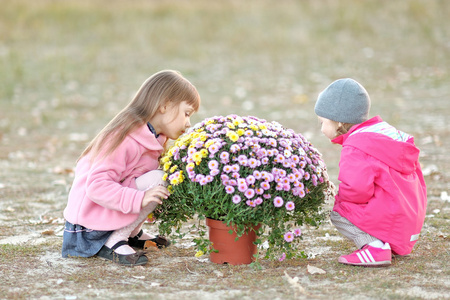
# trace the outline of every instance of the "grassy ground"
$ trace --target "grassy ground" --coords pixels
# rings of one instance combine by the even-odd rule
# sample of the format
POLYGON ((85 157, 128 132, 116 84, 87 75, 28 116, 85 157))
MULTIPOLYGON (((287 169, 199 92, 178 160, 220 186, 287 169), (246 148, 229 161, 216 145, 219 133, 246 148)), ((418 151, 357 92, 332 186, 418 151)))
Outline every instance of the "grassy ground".
POLYGON ((450 205, 446 193, 450 192, 450 165, 446 150, 450 147, 448 115, 450 92, 450 2, 442 0, 370 1, 201 1, 49 1, 4 0, 0 12, 0 275, 0 298, 15 299, 140 298, 177 299, 308 299, 449 299, 450 277, 448 258, 450 205), (339 147, 331 145, 321 134, 313 109, 317 94, 334 79, 352 76, 366 87, 372 98, 372 115, 380 114, 386 121, 415 136, 427 182, 429 206, 421 238, 410 257, 395 258, 390 268, 370 269, 349 267, 337 264, 337 256, 355 250, 327 223, 317 230, 305 228, 305 250, 310 259, 280 262, 261 261, 262 271, 246 266, 217 265, 194 258, 192 248, 174 247, 150 254, 151 262, 145 267, 123 268, 96 258, 64 260, 60 257, 62 214, 73 177, 73 165, 86 144, 130 99, 145 79, 160 69, 177 69, 196 85, 202 97, 202 107, 193 122, 212 116, 233 113, 275 120, 303 134, 323 153, 332 179, 336 182, 339 147), (325 270, 326 274, 310 274, 307 265, 325 270))

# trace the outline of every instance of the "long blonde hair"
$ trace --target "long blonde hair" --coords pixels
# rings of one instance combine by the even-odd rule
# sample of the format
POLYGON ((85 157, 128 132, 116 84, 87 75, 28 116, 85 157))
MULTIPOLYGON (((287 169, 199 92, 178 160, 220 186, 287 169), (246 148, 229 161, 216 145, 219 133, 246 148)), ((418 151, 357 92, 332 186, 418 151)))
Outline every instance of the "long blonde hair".
POLYGON ((106 156, 112 153, 122 142, 128 134, 150 121, 161 106, 168 104, 175 105, 185 101, 197 111, 200 105, 200 96, 196 88, 187 79, 182 76, 180 72, 172 70, 163 70, 149 77, 141 86, 134 97, 125 108, 114 117, 98 134, 89 144, 80 156, 79 160, 90 152, 92 161, 102 152, 102 156, 106 156))

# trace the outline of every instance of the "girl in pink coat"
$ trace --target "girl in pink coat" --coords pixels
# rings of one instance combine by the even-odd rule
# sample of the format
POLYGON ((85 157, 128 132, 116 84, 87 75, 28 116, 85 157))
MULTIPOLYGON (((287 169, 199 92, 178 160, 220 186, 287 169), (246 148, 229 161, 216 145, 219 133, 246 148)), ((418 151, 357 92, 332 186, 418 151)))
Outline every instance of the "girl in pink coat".
POLYGON ((315 106, 315 111, 321 123, 321 132, 334 143, 342 145, 341 159, 339 165, 339 189, 330 217, 332 222, 341 233, 355 243, 358 248, 355 252, 339 257, 338 262, 345 264, 363 266, 390 266, 392 254, 405 255, 410 254, 419 236, 425 217, 427 198, 426 187, 419 162, 419 149, 415 146, 413 137, 396 129, 377 116, 368 120, 370 105, 370 99, 365 89, 355 80, 347 78, 338 80, 329 85, 319 96, 315 106))
POLYGON ((177 71, 165 70, 153 75, 144 82, 131 102, 107 124, 105 128, 95 137, 81 155, 76 166, 75 177, 64 213, 66 221, 62 251, 63 257, 75 256, 88 257, 96 255, 123 265, 142 265, 147 263, 148 259, 141 250, 137 252, 133 248, 142 249, 150 245, 161 247, 168 246, 170 242, 163 237, 152 236, 142 231, 141 227, 151 212, 168 197, 169 193, 162 179, 163 172, 159 169, 159 158, 168 139, 177 139, 190 125, 190 116, 199 109, 200 97, 195 87, 177 71))

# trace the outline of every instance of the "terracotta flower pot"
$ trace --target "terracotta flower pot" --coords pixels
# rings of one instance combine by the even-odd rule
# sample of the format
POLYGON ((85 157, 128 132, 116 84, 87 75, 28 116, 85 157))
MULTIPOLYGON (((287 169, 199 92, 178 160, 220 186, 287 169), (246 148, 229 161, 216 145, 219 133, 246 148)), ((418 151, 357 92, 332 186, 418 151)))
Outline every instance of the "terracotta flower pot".
MULTIPOLYGON (((218 250, 218 252, 210 252, 210 260, 215 263, 222 264, 227 263, 233 265, 249 264, 256 259, 252 256, 257 253, 257 246, 253 243, 257 238, 255 231, 251 230, 245 233, 236 241, 235 240, 237 236, 235 232, 230 235, 229 230, 234 228, 231 226, 227 226, 224 222, 206 218, 206 224, 209 228, 209 239, 212 243, 214 249, 218 250)), ((254 228, 257 229, 261 226, 259 225, 254 228)))

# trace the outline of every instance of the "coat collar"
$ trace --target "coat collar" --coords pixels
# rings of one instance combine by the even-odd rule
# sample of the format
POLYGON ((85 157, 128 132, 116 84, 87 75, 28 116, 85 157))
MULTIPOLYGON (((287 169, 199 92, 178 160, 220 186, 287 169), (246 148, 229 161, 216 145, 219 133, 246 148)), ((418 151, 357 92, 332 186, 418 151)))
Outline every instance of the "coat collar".
POLYGON ((149 150, 162 150, 164 149, 164 145, 167 140, 167 137, 161 134, 157 136, 150 131, 148 125, 146 124, 141 126, 130 134, 130 137, 137 141, 141 145, 149 150))
POLYGON ((380 116, 376 116, 362 123, 352 126, 349 131, 345 134, 339 136, 331 140, 332 143, 340 144, 342 145, 349 136, 355 131, 360 128, 373 125, 383 121, 381 117, 380 116))

